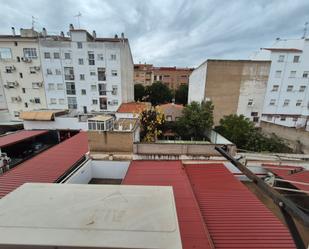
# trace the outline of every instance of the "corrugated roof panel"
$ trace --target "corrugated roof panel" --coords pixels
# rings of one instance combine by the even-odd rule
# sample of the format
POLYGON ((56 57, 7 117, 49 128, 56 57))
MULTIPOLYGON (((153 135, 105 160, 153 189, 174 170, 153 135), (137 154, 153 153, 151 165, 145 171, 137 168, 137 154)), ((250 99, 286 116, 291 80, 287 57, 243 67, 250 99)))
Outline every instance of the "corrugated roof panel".
POLYGON ((44 134, 48 132, 47 130, 22 130, 14 133, 2 136, 0 136, 0 148, 2 147, 11 145, 24 140, 37 136, 44 134))
POLYGON ((204 223, 197 203, 195 198, 189 181, 181 162, 179 161, 132 161, 122 184, 137 185, 148 185, 169 186, 173 186, 175 200, 182 243, 184 249, 202 249, 211 248, 211 242, 208 231, 204 223))
POLYGON ((287 228, 275 217, 273 213, 269 210, 240 182, 227 170, 223 164, 199 164, 197 165, 186 165, 186 171, 199 204, 203 217, 214 243, 216 248, 266 248, 270 249, 277 248, 296 248, 287 228))
POLYGON ((305 191, 309 191, 309 171, 304 169, 303 167, 297 166, 291 166, 285 165, 281 166, 269 164, 263 164, 263 168, 264 167, 279 177, 285 180, 294 181, 296 181, 292 183, 290 183, 299 189, 305 191), (297 183, 296 182, 304 183, 306 184, 301 184, 297 183))
POLYGON ((88 144, 86 132, 80 132, 74 136, 28 160, 0 176, 0 198, 27 182, 53 183, 59 178, 87 153, 88 149, 88 144))

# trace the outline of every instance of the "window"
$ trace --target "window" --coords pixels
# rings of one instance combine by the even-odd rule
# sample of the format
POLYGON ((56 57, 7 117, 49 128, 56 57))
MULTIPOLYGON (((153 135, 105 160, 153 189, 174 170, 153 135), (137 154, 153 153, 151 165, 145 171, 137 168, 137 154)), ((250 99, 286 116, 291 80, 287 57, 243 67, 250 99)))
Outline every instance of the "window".
POLYGON ((304 85, 300 86, 299 91, 300 92, 304 92, 306 88, 306 87, 307 86, 304 85))
POLYGON ((104 58, 103 54, 98 54, 97 57, 97 59, 101 61, 105 59, 104 58))
POLYGON ((14 45, 17 46, 18 46, 18 42, 16 41, 14 41, 14 45))
POLYGON ((61 75, 61 70, 59 69, 55 69, 56 76, 57 75, 61 75))
POLYGON ((91 85, 91 91, 97 91, 97 86, 95 85, 91 85))
POLYGON ((94 121, 88 121, 88 129, 91 130, 96 130, 96 122, 94 121))
POLYGON ((85 75, 84 74, 80 74, 80 80, 85 80, 85 75))
POLYGON ((284 55, 279 55, 278 62, 283 62, 285 57, 284 55))
POLYGON ((105 68, 99 68, 97 69, 98 71, 98 81, 105 81, 106 79, 106 77, 105 68))
POLYGON ((112 105, 118 105, 118 100, 113 100, 112 103, 112 105))
POLYGON ((86 95, 86 89, 81 89, 81 95, 86 95))
POLYGON ((298 63, 300 58, 300 56, 294 56, 293 61, 293 63, 298 63))
POLYGON ((293 117, 293 121, 295 122, 298 121, 298 117, 293 117))
POLYGON ((275 92, 277 92, 279 88, 279 85, 273 85, 272 91, 275 92))
POLYGON ((17 62, 20 62, 20 57, 18 55, 16 58, 17 62))
POLYGON ((278 70, 275 72, 275 77, 278 78, 282 77, 281 76, 282 71, 278 70))
POLYGON ((289 99, 285 99, 283 105, 284 106, 288 106, 290 102, 290 100, 289 99))
POLYGON ((98 104, 98 100, 96 99, 92 99, 92 103, 93 105, 97 105, 98 104))
POLYGON ((5 68, 5 72, 8 73, 13 73, 13 72, 15 69, 15 67, 13 66, 6 66, 5 68))
POLYGON ((251 112, 251 116, 256 117, 254 116, 258 116, 258 112, 251 112))
POLYGON ((172 121, 172 116, 171 115, 167 115, 166 117, 166 121, 172 121))
POLYGON ((22 93, 26 93, 26 92, 25 88, 22 88, 22 93))
POLYGON ((46 59, 50 59, 51 57, 50 52, 45 52, 44 55, 45 60, 46 59))
POLYGON ((287 88, 287 92, 291 92, 293 89, 293 85, 288 85, 287 88))
POLYGON ((10 48, 0 48, 0 59, 11 59, 12 57, 12 53, 10 48))
POLYGON ((106 95, 106 84, 98 84, 99 88, 99 95, 106 95))
POLYGON ((58 100, 59 104, 63 105, 64 103, 65 105, 65 100, 61 98, 61 99, 58 100))
POLYGON ((95 59, 94 52, 90 51, 88 53, 88 59, 89 65, 95 65, 95 59))
POLYGON ((43 86, 43 83, 41 82, 33 82, 32 84, 32 88, 35 89, 37 89, 43 86))
POLYGON ((23 78, 23 73, 19 73, 20 78, 23 78))
POLYGON ((28 109, 28 103, 26 102, 24 104, 26 109, 27 107, 28 109))
POLYGON ((258 123, 259 121, 259 117, 253 117, 253 121, 254 123, 258 123))
POLYGON ((112 88, 112 95, 117 95, 118 87, 119 86, 113 85, 112 88))
POLYGON ((253 104, 253 99, 249 99, 247 104, 248 106, 252 106, 253 104))
POLYGON ((40 98, 34 98, 34 103, 38 104, 41 103, 40 100, 40 98))
POLYGON ((58 52, 54 52, 53 55, 54 55, 54 59, 60 59, 60 53, 58 52))
POLYGON ((113 76, 117 76, 117 70, 111 70, 111 75, 113 76))
POLYGON ((286 121, 286 117, 284 116, 280 116, 280 121, 286 121))
POLYGON ((64 54, 65 58, 66 59, 71 59, 71 54, 70 53, 66 53, 64 54))
POLYGON ((51 98, 50 100, 50 104, 57 104, 57 99, 55 98, 51 98))
POLYGON ((52 75, 52 70, 51 69, 47 69, 46 71, 47 75, 52 75))
POLYGON ((111 60, 116 60, 116 54, 111 54, 110 57, 111 60))
POLYGON ((96 72, 94 71, 90 71, 90 76, 95 76, 96 74, 96 72))
POLYGON ((157 81, 157 75, 154 76, 154 81, 157 81))
POLYGON ((83 58, 79 58, 78 60, 78 64, 81 65, 85 64, 84 63, 83 58))
POLYGON ((309 71, 304 71, 303 74, 303 78, 308 78, 309 72, 309 71))
POLYGON ((64 67, 65 80, 74 80, 74 71, 73 67, 64 67))
POLYGON ((36 48, 24 48, 23 51, 24 57, 31 59, 33 59, 37 58, 37 53, 36 48))
POLYGON ((302 102, 302 100, 297 100, 296 105, 297 106, 301 106, 302 102))
POLYGON ((67 98, 68 100, 68 108, 71 109, 77 109, 77 104, 76 97, 69 97, 67 98))
POLYGON ((275 105, 276 100, 275 99, 271 99, 269 105, 273 105, 271 106, 275 105))
POLYGON ((57 90, 63 90, 63 84, 61 83, 57 83, 57 90))
POLYGON ((55 84, 53 83, 49 83, 48 86, 48 90, 55 90, 55 84))
POLYGON ((73 82, 66 82, 66 93, 69 95, 74 95, 76 94, 75 83, 73 82))
POLYGON ((290 78, 295 78, 296 76, 296 71, 290 71, 290 78))
POLYGON ((77 42, 77 47, 78 49, 82 49, 83 47, 83 46, 82 42, 77 42))

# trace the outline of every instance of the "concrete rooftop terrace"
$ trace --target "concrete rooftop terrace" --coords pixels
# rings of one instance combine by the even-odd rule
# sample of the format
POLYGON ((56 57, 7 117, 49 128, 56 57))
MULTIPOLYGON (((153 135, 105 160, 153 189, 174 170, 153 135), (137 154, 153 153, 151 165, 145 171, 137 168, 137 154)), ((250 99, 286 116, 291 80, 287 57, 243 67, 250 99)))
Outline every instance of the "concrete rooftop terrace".
POLYGON ((222 163, 189 164, 185 165, 178 161, 132 161, 122 184, 137 185, 146 185, 173 186, 175 200, 183 249, 232 248, 248 248, 253 249, 258 248, 279 249, 296 248, 291 236, 288 230, 275 215, 260 202, 255 195, 251 192, 238 180, 233 175, 222 163))

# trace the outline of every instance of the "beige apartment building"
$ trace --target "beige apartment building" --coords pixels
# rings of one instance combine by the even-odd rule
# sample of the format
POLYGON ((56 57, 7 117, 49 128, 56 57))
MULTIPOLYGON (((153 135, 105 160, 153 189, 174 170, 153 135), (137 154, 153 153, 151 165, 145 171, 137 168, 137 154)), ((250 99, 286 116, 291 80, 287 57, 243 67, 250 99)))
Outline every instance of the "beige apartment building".
POLYGON ((207 60, 196 69, 192 73, 190 77, 188 103, 195 101, 199 102, 204 101, 211 100, 214 105, 214 121, 215 125, 219 124, 220 119, 227 115, 234 114, 243 115, 247 117, 258 125, 261 117, 267 85, 268 77, 270 69, 270 61, 235 60, 207 60))
POLYGON ((18 117, 21 111, 46 108, 46 103, 45 92, 43 84, 43 76, 41 72, 41 66, 39 54, 38 39, 38 33, 31 29, 20 29, 20 35, 15 35, 15 29, 12 27, 12 35, 0 35, 0 81, 2 86, 3 92, 1 95, 6 99, 6 103, 12 117, 18 117))
POLYGON ((192 68, 188 68, 166 67, 155 67, 151 64, 134 64, 134 84, 141 84, 145 86, 148 86, 155 82, 159 81, 167 85, 171 89, 176 90, 181 85, 187 85, 189 82, 189 77, 194 69, 192 68))

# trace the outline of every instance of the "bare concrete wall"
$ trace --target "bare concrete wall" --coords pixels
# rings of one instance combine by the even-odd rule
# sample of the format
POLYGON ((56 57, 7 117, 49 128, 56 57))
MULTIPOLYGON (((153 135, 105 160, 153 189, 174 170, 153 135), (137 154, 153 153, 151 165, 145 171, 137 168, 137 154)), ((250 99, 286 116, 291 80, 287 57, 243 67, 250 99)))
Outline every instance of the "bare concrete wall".
POLYGON ((111 132, 113 131, 99 133, 99 132, 92 131, 88 131, 88 140, 90 151, 91 152, 128 152, 132 153, 133 149, 133 133, 131 132, 111 132))
POLYGON ((262 131, 268 134, 272 134, 273 133, 284 140, 290 147, 294 149, 294 151, 298 153, 301 152, 308 154, 309 152, 309 132, 301 129, 296 129, 292 127, 287 127, 262 121, 260 124, 262 131))

